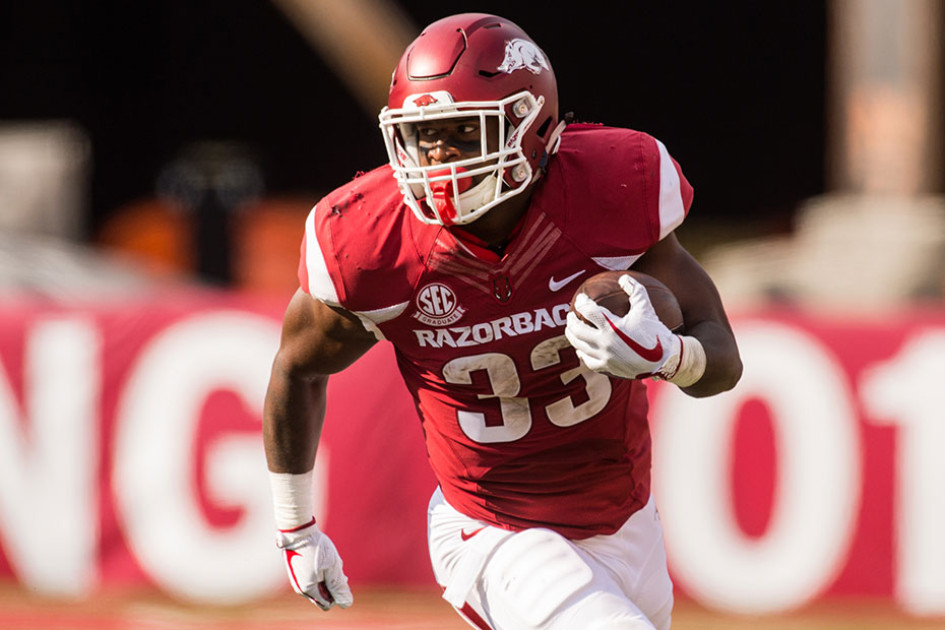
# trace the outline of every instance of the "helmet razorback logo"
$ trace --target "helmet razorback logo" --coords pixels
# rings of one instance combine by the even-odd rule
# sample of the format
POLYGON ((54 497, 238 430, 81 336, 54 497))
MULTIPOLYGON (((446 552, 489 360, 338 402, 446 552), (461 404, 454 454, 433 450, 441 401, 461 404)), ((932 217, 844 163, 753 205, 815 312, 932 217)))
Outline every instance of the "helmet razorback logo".
POLYGON ((538 74, 544 69, 550 72, 550 67, 541 50, 531 41, 519 37, 506 42, 504 61, 498 66, 497 70, 510 74, 516 70, 526 69, 534 74, 538 74))
POLYGON ((413 99, 413 103, 418 107, 425 107, 438 102, 438 99, 430 94, 423 94, 417 98, 413 99))

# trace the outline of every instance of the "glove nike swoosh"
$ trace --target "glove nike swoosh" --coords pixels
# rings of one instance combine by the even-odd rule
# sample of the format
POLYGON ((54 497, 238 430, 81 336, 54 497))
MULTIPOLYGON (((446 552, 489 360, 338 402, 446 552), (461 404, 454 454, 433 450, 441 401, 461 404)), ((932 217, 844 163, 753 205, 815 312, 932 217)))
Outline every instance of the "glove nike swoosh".
MULTIPOLYGON (((321 608, 327 610, 328 608, 313 597, 303 591, 291 562, 294 557, 303 555, 293 550, 285 550, 285 556, 292 580, 298 592, 313 603, 317 605, 321 608)), ((327 588, 324 582, 319 582, 317 586, 320 595, 330 604, 334 602, 334 597, 327 588)))
POLYGON ((638 343, 624 333, 621 329, 614 325, 610 318, 605 316, 606 321, 622 341, 643 359, 652 362, 657 362, 662 358, 663 352, 661 341, 658 337, 656 345, 651 348, 647 348, 638 343))
POLYGON ((296 576, 294 567, 292 565, 292 559, 297 556, 301 556, 301 554, 293 550, 288 550, 288 548, 285 552, 285 559, 287 564, 293 581, 299 592, 301 593, 303 589, 301 587, 297 576, 296 576))

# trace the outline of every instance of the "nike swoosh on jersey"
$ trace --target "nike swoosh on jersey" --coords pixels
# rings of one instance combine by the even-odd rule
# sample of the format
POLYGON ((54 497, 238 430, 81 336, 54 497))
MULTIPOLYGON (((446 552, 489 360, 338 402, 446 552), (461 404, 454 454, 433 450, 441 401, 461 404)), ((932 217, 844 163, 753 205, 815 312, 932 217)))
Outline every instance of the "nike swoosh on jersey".
POLYGON ((294 557, 300 557, 301 554, 293 550, 285 550, 285 559, 291 578, 299 592, 301 593, 302 591, 298 578, 295 573, 295 570, 291 562, 294 557))
POLYGON ((622 341, 632 349, 637 354, 645 360, 652 362, 657 362, 662 358, 663 352, 661 341, 658 337, 656 343, 652 348, 647 348, 638 343, 627 335, 611 321, 609 317, 605 316, 606 321, 622 341))
POLYGON ((477 534, 486 527, 480 527, 468 533, 461 529, 461 539, 465 542, 477 534))
POLYGON ((581 270, 557 282, 553 276, 549 280, 549 289, 553 292, 558 291, 575 279, 587 271, 585 270, 581 270))

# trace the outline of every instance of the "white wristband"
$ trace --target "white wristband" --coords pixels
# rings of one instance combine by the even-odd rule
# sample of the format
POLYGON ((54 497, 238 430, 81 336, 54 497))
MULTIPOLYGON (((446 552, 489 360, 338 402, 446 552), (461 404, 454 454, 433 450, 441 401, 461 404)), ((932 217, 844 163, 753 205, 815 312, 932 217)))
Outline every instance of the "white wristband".
POLYGON ((696 337, 679 335, 681 344, 680 355, 680 361, 675 373, 667 380, 681 388, 693 385, 703 376, 706 366, 706 355, 702 345, 696 337))
POLYGON ((313 512, 313 470, 302 474, 278 473, 270 472, 270 483, 273 499, 275 520, 277 528, 281 530, 289 530, 305 524, 312 520, 313 512))

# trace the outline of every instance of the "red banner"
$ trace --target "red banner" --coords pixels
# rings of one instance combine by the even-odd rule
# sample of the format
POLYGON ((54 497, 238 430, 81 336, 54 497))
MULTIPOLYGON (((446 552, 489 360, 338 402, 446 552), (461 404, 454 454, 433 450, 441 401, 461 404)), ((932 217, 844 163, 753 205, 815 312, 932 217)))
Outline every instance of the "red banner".
POLYGON ((654 478, 674 577, 681 588, 710 606, 750 613, 790 609, 825 595, 892 597, 906 609, 917 614, 945 615, 945 468, 940 452, 945 445, 945 392, 939 383, 945 372, 945 312, 915 312, 881 318, 844 319, 767 313, 764 317, 735 319, 736 332, 745 365, 745 376, 734 391, 710 399, 694 400, 667 386, 656 391, 652 419, 655 430, 654 478))
MULTIPOLYGON (((48 594, 82 595, 113 584, 150 583, 176 596, 202 602, 246 601, 287 587, 273 543, 271 507, 260 436, 260 411, 271 362, 277 347, 282 305, 215 295, 176 295, 154 301, 67 308, 34 303, 6 304, 0 309, 0 573, 48 594)), ((945 615, 945 457, 945 392, 938 382, 945 373, 945 311, 904 313, 885 319, 839 319, 770 313, 733 321, 747 370, 735 391, 707 399, 689 399, 670 386, 653 386, 654 487, 663 518, 672 571, 680 591, 719 609, 760 613, 790 609, 824 597, 853 595, 892 598, 914 614, 945 615)), ((354 366, 330 381, 328 414, 316 471, 316 510, 338 547, 352 582, 433 584, 425 542, 425 510, 434 482, 425 460, 420 428, 387 344, 380 344, 354 366)))

